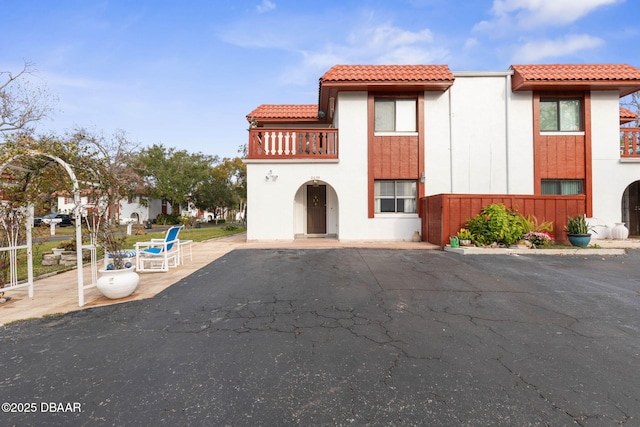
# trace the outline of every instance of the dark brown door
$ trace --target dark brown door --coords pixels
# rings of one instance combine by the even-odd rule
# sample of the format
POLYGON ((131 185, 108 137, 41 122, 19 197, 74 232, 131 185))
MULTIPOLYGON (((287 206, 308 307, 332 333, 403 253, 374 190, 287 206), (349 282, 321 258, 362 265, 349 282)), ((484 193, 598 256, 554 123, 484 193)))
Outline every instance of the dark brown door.
POLYGON ((317 186, 307 186, 307 234, 326 234, 326 185, 319 185, 317 186))
POLYGON ((629 195, 629 224, 627 224, 630 234, 635 236, 640 235, 640 182, 636 181, 628 187, 629 195))

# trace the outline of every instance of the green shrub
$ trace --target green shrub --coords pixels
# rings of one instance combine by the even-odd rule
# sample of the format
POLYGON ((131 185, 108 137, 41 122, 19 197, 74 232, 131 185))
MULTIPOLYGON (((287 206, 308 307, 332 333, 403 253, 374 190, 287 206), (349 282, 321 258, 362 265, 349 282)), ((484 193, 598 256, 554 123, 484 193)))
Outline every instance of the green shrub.
POLYGON ((539 223, 537 217, 532 215, 525 217, 523 215, 519 215, 519 219, 523 228, 523 233, 525 234, 531 232, 553 232, 553 221, 546 221, 542 223, 539 223))
POLYGON ((163 214, 159 214, 156 218, 156 224, 161 225, 175 225, 180 224, 180 216, 176 215, 163 214))
POLYGON ((502 204, 493 204, 483 208, 480 213, 466 222, 466 226, 474 237, 474 242, 481 245, 487 245, 495 243, 506 245, 510 245, 515 243, 522 237, 524 229, 522 224, 521 217, 516 211, 507 208, 502 204))

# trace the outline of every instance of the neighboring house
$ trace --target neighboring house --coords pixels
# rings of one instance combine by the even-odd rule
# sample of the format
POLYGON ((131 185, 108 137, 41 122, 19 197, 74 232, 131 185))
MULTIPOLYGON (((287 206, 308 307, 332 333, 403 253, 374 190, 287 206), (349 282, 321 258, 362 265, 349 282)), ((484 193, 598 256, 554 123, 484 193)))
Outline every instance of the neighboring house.
MULTIPOLYGON (((159 214, 171 214, 171 208, 170 204, 159 199, 151 199, 145 204, 141 203, 141 198, 138 196, 131 200, 124 199, 120 201, 116 211, 111 213, 119 220, 134 218, 139 225, 149 220, 154 220, 159 214)), ((73 197, 66 195, 58 195, 57 212, 73 213, 75 206, 73 197)), ((88 197, 83 195, 81 198, 81 206, 93 206, 94 202, 90 201, 88 197)))
POLYGON ((287 240, 307 236, 327 236, 347 240, 410 240, 416 229, 426 235, 435 221, 454 230, 466 221, 447 212, 436 218, 425 202, 435 195, 461 194, 480 199, 485 195, 528 195, 533 200, 578 200, 570 210, 555 213, 557 220, 574 210, 596 218, 600 225, 626 221, 632 234, 640 234, 640 139, 640 129, 619 127, 637 118, 632 112, 620 109, 619 98, 640 90, 640 69, 623 64, 515 65, 505 72, 452 72, 444 65, 366 66, 336 65, 320 78, 318 105, 261 105, 246 116, 250 123, 247 165, 248 197, 248 240, 287 240))

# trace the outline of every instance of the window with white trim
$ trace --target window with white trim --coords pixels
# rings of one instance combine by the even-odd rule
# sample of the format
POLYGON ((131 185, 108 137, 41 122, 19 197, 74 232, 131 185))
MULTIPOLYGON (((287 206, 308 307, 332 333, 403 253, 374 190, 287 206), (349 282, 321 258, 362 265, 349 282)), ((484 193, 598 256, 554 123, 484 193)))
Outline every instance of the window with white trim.
POLYGON ((417 99, 403 99, 377 98, 374 103, 374 119, 375 123, 374 128, 375 132, 417 132, 417 99))
POLYGON ((581 119, 582 103, 581 99, 543 99, 540 100, 540 131, 582 131, 582 121, 581 119))
POLYGON ((417 213, 417 184, 415 180, 376 180, 374 184, 374 197, 375 213, 417 213))

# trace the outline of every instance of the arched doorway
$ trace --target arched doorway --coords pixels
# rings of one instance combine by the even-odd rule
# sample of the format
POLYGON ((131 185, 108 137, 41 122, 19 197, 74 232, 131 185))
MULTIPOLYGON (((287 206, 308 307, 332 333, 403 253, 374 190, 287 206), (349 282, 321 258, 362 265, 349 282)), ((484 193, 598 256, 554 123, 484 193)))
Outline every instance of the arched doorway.
POLYGON ((294 198, 294 234, 296 238, 313 237, 338 238, 338 198, 335 189, 327 182, 316 179, 305 182, 299 187, 294 198))
POLYGON ((623 193, 622 202, 622 219, 626 224, 629 230, 629 235, 640 236, 640 181, 635 181, 628 186, 623 193))

